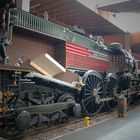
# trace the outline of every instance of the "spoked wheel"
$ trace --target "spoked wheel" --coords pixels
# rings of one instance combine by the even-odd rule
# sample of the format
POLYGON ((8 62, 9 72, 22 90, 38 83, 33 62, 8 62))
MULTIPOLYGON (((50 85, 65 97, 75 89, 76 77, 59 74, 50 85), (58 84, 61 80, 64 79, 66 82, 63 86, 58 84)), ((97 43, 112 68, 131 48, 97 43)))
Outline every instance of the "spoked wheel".
POLYGON ((108 108, 108 109, 113 110, 116 108, 117 104, 117 96, 116 98, 118 87, 118 82, 117 75, 112 73, 109 73, 106 78, 107 81, 106 86, 106 97, 108 98, 112 98, 112 99, 106 102, 106 104, 108 108))
MULTIPOLYGON (((53 123, 57 122, 58 123, 62 123, 67 122, 70 118, 72 114, 73 105, 68 106, 67 107, 65 106, 60 106, 63 108, 59 108, 61 109, 55 111, 55 112, 50 115, 51 121, 53 123)), ((68 102, 73 103, 75 103, 75 101, 74 97, 69 94, 66 93, 62 95, 58 98, 57 103, 62 103, 62 102, 67 104, 68 102)))
POLYGON ((74 97, 68 94, 64 94, 61 96, 60 97, 58 100, 58 102, 75 102, 75 101, 74 97))
POLYGON ((10 139, 14 138, 22 133, 23 131, 18 129, 16 126, 10 126, 12 125, 8 126, 5 126, 3 125, 0 130, 0 132, 1 130, 0 135, 5 138, 10 138, 10 139))
MULTIPOLYGON (((3 122, 5 122, 1 125, 0 130, 0 135, 3 137, 12 139, 19 135, 24 131, 22 130, 17 127, 16 121, 17 117, 15 112, 15 115, 14 112, 10 117, 10 115, 6 117, 8 118, 3 118, 3 122)), ((17 101, 10 104, 9 108, 14 108, 15 106, 16 110, 19 106, 20 107, 26 106, 24 102, 22 100, 18 99, 17 101)))
POLYGON ((100 98, 104 96, 103 93, 103 89, 102 84, 103 86, 103 81, 101 76, 98 72, 91 70, 89 71, 88 71, 84 74, 83 79, 82 78, 84 85, 85 83, 83 94, 81 101, 81 105, 85 114, 87 114, 89 116, 93 116, 100 112, 104 105, 104 102, 100 102, 100 98))

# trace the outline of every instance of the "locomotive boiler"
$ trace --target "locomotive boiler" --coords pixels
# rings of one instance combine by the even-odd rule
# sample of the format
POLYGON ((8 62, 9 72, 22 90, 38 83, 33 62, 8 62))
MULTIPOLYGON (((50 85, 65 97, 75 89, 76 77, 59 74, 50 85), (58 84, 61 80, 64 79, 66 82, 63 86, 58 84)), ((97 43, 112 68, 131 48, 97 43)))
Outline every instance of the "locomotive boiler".
POLYGON ((117 97, 121 94, 125 95, 128 99, 129 102, 137 100, 139 95, 139 76, 137 63, 130 53, 124 49, 119 43, 113 43, 109 45, 105 45, 101 39, 99 38, 93 40, 78 34, 65 27, 52 23, 29 13, 15 8, 7 9, 2 12, 6 18, 2 20, 1 30, 1 37, 0 54, 1 58, 0 73, 0 135, 5 136, 17 135, 25 129, 45 123, 48 124, 56 122, 63 122, 72 116, 79 117, 82 115, 94 116, 102 110, 105 105, 111 110, 116 108, 117 104, 117 97), (45 69, 50 68, 53 64, 60 68, 57 63, 62 66, 66 70, 49 76, 44 73, 51 72, 55 69, 47 70, 45 69), (52 63, 46 63, 46 59, 37 59, 40 60, 33 68, 30 62, 36 57, 43 53, 47 54, 48 60, 52 63))

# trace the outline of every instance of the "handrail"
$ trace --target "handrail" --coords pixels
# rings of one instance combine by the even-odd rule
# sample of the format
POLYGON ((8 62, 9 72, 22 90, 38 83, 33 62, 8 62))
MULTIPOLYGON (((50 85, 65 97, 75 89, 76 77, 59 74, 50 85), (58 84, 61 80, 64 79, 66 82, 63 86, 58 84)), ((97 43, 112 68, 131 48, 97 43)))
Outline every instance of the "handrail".
POLYGON ((26 29, 34 31, 40 33, 54 37, 60 39, 64 40, 63 27, 60 26, 56 24, 50 22, 44 19, 33 15, 28 13, 28 12, 23 11, 18 9, 10 9, 10 23, 11 21, 14 25, 15 26, 21 27, 26 29))
POLYGON ((97 50, 95 51, 100 52, 102 51, 98 49, 101 48, 96 46, 98 46, 95 40, 91 39, 76 33, 71 31, 70 29, 59 25, 42 18, 38 17, 27 12, 19 9, 13 8, 11 8, 9 14, 10 15, 9 22, 9 35, 10 33, 9 41, 11 37, 12 28, 10 27, 17 26, 23 28, 49 36, 62 40, 76 44, 81 46, 88 47, 86 48, 97 50))
POLYGON ((56 38, 67 41, 84 46, 89 48, 95 44, 95 41, 81 35, 75 33, 70 30, 69 29, 44 19, 31 14, 25 11, 14 8, 12 9, 10 9, 10 22, 15 25, 12 26, 16 26, 20 27, 37 32, 43 34, 56 38))

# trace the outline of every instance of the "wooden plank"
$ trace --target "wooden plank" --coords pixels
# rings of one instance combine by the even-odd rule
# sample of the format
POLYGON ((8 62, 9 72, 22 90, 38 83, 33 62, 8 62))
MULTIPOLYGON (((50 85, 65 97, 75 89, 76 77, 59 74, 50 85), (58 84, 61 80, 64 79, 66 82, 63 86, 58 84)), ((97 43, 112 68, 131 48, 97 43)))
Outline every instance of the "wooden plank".
POLYGON ((59 73, 66 72, 66 69, 55 60, 49 55, 46 53, 47 54, 42 54, 33 59, 30 63, 30 65, 34 67, 36 69, 43 74, 47 76, 53 77, 55 75, 59 73))

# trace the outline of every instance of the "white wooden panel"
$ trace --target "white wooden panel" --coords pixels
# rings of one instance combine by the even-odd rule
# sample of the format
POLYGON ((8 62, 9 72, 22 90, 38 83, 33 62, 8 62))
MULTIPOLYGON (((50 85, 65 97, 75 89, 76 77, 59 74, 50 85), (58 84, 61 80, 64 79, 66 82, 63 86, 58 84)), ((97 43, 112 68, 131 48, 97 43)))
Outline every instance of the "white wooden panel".
POLYGON ((49 55, 46 53, 47 54, 42 54, 33 59, 30 63, 30 65, 34 67, 36 69, 43 74, 47 76, 53 77, 55 75, 59 73, 66 72, 66 69, 56 61, 49 55))

